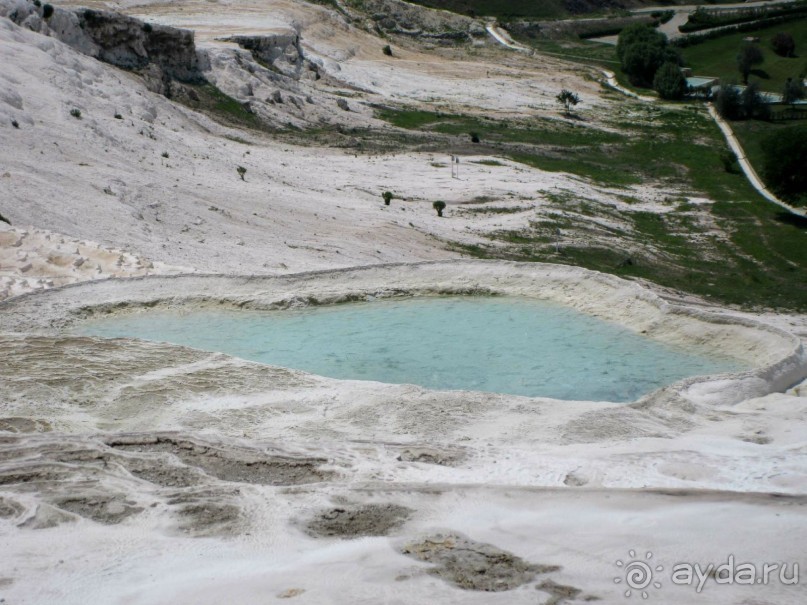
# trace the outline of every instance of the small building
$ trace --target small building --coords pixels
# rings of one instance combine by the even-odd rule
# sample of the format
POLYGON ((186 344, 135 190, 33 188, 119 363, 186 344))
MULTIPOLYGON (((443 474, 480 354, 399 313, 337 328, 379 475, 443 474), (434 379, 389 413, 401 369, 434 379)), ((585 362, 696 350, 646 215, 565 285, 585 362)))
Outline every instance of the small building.
POLYGON ((758 43, 760 42, 760 38, 755 36, 748 36, 743 38, 743 42, 749 44, 753 44, 758 43))
POLYGON ((690 76, 685 78, 690 96, 703 97, 708 98, 712 96, 714 87, 719 86, 719 78, 707 76, 690 76))

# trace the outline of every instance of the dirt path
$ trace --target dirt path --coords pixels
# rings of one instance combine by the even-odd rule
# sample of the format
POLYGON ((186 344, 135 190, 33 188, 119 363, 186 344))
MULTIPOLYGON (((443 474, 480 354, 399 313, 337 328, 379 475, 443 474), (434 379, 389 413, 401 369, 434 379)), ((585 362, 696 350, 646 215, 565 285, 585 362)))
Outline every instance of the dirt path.
POLYGON ((739 164, 745 175, 754 188, 764 197, 768 200, 784 208, 790 212, 800 216, 807 217, 807 212, 789 205, 770 192, 761 179, 749 161, 745 152, 735 135, 729 124, 719 115, 712 104, 708 104, 708 108, 709 112, 723 133, 726 140, 732 150, 737 156, 739 164))

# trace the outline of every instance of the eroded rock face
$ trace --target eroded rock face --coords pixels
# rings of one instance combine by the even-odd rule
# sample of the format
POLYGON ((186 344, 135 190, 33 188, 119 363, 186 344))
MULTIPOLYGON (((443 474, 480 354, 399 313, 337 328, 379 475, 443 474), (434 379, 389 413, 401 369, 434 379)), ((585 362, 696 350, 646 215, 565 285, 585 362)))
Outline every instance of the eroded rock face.
POLYGON ((315 80, 319 78, 318 66, 306 58, 300 43, 300 35, 294 30, 289 30, 262 35, 237 35, 226 39, 250 51, 255 59, 263 64, 275 69, 284 75, 297 79, 306 79, 315 80))
POLYGON ((433 10, 422 6, 415 5, 399 0, 366 0, 362 5, 362 9, 370 19, 376 29, 401 35, 407 35, 432 40, 468 40, 487 35, 483 23, 476 19, 446 11, 433 10))
POLYGON ((168 77, 182 81, 199 82, 203 80, 196 51, 193 32, 162 25, 153 25, 118 13, 86 9, 77 12, 79 26, 99 48, 98 59, 125 69, 140 70, 151 64, 157 65, 168 77))
POLYGON ((165 93, 169 82, 173 80, 191 83, 201 83, 205 81, 195 45, 193 32, 164 25, 153 25, 119 13, 82 8, 73 10, 56 8, 48 19, 44 18, 43 9, 26 0, 0 0, 0 16, 5 16, 18 25, 55 38, 83 53, 115 66, 134 71, 147 72, 149 87, 156 92, 165 93))

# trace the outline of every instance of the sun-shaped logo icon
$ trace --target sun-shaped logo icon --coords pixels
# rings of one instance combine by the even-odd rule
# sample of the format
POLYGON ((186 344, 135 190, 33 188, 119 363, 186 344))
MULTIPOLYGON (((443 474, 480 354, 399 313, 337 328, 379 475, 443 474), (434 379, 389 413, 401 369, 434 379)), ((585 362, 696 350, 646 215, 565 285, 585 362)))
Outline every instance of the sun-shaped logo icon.
POLYGON ((614 577, 615 584, 619 584, 624 581, 627 587, 624 593, 625 598, 631 597, 636 590, 646 600, 649 596, 647 589, 651 586, 659 590, 663 585, 658 581, 654 581, 654 572, 661 572, 665 568, 661 565, 652 566, 650 561, 654 555, 649 550, 645 555, 644 560, 637 559, 635 550, 630 550, 628 554, 630 558, 626 561, 618 560, 615 562, 616 566, 624 570, 624 577, 614 577))

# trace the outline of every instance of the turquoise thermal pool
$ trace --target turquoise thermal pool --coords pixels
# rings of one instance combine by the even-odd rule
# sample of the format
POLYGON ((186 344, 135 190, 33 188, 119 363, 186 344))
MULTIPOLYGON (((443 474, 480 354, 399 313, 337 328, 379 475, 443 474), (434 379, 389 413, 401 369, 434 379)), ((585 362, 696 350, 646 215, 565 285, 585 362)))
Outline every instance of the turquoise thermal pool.
POLYGON ((188 311, 149 310, 138 313, 100 318, 81 323, 76 329, 80 334, 105 337, 126 337, 166 342, 219 352, 257 362, 297 369, 328 377, 414 384, 433 389, 461 389, 572 400, 627 402, 685 377, 742 370, 746 368, 737 360, 715 357, 649 339, 627 329, 556 304, 521 298, 489 297, 436 297, 399 299, 275 311, 193 309, 188 311))

